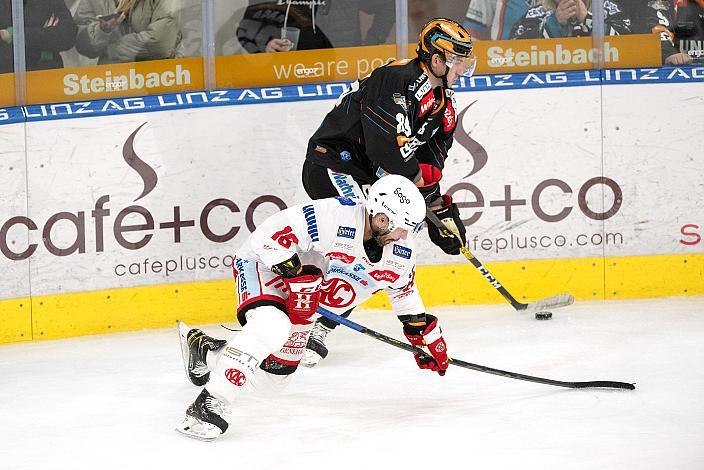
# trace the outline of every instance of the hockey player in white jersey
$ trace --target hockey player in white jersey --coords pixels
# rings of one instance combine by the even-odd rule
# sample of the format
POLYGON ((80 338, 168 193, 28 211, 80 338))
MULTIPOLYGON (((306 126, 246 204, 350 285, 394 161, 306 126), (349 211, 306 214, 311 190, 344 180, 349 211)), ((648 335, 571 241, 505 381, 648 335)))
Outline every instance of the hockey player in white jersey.
POLYGON ((433 359, 415 358, 418 366, 444 375, 448 365, 447 349, 437 318, 426 313, 414 281, 416 252, 414 242, 415 235, 422 227, 426 210, 424 199, 414 184, 404 176, 390 175, 380 179, 371 186, 366 202, 339 197, 319 200, 291 207, 272 216, 256 229, 238 252, 234 262, 234 272, 239 303, 238 317, 243 329, 228 342, 211 338, 199 330, 180 325, 184 360, 189 378, 195 385, 207 385, 186 411, 186 417, 176 430, 196 439, 212 440, 226 431, 228 410, 246 390, 259 394, 264 389, 279 391, 285 385, 300 362, 319 304, 338 315, 358 305, 380 290, 385 290, 411 344, 429 349, 433 359))

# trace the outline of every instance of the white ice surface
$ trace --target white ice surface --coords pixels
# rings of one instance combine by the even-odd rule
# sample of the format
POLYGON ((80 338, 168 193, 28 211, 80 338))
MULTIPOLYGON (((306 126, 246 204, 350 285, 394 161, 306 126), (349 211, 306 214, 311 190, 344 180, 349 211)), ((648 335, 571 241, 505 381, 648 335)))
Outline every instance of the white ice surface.
MULTIPOLYGON (((704 298, 590 303, 582 302, 555 312, 552 321, 541 321, 513 312, 508 305, 438 309, 451 355, 473 363, 561 380, 613 380, 637 382, 637 391, 575 390, 535 384, 452 367, 446 377, 418 370, 410 354, 340 326, 329 338, 330 356, 315 369, 301 369, 285 392, 275 399, 242 401, 234 410, 230 431, 212 444, 188 439, 173 430, 199 391, 187 381, 181 363, 176 328, 33 343, 0 346, 0 469, 187 469, 191 470, 258 469, 495 469, 704 469, 704 298)), ((402 339, 398 322, 390 312, 358 312, 351 318, 370 328, 402 339)), ((203 329, 222 338, 228 332, 215 324, 203 329)))

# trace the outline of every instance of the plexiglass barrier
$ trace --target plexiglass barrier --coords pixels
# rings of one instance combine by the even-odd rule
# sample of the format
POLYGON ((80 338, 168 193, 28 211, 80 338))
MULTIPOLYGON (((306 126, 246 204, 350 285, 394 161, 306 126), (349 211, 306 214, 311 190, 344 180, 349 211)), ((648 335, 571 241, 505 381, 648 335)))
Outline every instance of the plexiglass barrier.
POLYGON ((365 76, 375 68, 395 58, 414 57, 418 33, 429 18, 446 17, 462 23, 476 40, 477 75, 546 71, 607 69, 669 65, 680 66, 701 63, 704 52, 704 2, 697 0, 605 0, 598 10, 587 0, 219 0, 121 0, 117 1, 59 0, 38 1, 4 0, 0 2, 0 105, 47 103, 218 88, 265 86, 351 80, 365 76), (19 47, 25 55, 13 53, 19 47))

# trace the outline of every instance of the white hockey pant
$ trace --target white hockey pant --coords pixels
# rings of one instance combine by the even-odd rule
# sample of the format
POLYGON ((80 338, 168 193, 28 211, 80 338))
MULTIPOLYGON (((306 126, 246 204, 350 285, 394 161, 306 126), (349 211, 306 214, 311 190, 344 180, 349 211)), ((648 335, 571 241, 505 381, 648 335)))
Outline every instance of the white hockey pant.
MULTIPOLYGON (((253 391, 258 392, 262 389, 268 389, 272 391, 280 391, 285 385, 289 376, 276 376, 265 372, 259 369, 259 364, 271 354, 280 350, 288 338, 291 324, 287 316, 278 308, 271 306, 261 306, 248 311, 246 315, 247 321, 240 332, 215 356, 215 364, 209 364, 211 371, 211 378, 206 388, 213 395, 230 405, 246 390, 253 387, 253 391)), ((212 355, 207 358, 211 360, 212 355)))

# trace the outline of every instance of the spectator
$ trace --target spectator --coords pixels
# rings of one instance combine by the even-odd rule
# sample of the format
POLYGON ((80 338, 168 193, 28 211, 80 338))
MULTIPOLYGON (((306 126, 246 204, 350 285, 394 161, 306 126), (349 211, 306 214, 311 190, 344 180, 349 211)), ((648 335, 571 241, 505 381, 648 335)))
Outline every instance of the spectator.
POLYGON ((272 52, 284 52, 292 49, 303 50, 329 48, 333 46, 326 36, 316 24, 317 0, 303 2, 297 1, 293 2, 250 0, 250 4, 245 11, 244 16, 237 28, 237 38, 247 52, 251 53, 272 52))
MULTIPOLYGON (((395 22, 395 0, 317 0, 320 6, 316 22, 326 34, 334 47, 349 47, 384 44, 395 22), (360 11, 373 16, 372 24, 364 36, 361 30, 360 11)), ((421 0, 425 3, 430 0, 421 0)))
POLYGON ((90 58, 99 58, 98 63, 105 64, 176 58, 183 57, 181 34, 178 23, 180 0, 120 0, 116 8, 114 0, 81 0, 74 19, 78 25, 78 34, 76 45, 78 52, 90 58))
MULTIPOLYGON (((670 0, 651 0, 645 5, 639 0, 604 0, 605 35, 640 34, 657 33, 661 38, 663 63, 670 65, 679 65, 691 63, 691 58, 687 54, 679 53, 673 46, 673 30, 674 6, 670 0)), ((529 10, 513 28, 511 36, 514 39, 591 36, 592 32, 592 0, 543 0, 541 5, 529 10), (557 34, 546 25, 551 15, 555 17, 560 26, 560 30, 557 34)))
POLYGON ((681 53, 686 53, 696 60, 700 63, 704 60, 704 0, 680 0, 676 8, 676 21, 674 30, 676 43, 675 44, 681 53))
MULTIPOLYGON (((77 28, 63 0, 25 0, 24 4, 26 67, 27 71, 63 68, 63 61, 59 53, 72 48, 75 42, 77 28)), ((8 72, 13 70, 13 37, 11 0, 2 0, 0 7, 0 72, 8 72)))
POLYGON ((391 0, 251 0, 237 29, 237 38, 242 45, 249 53, 287 51, 293 49, 302 50, 384 44, 395 21, 394 4, 391 0), (374 16, 372 22, 363 40, 359 15, 361 11, 374 16), (284 39, 284 27, 290 28, 284 39))
POLYGON ((14 69, 13 42, 12 41, 13 34, 12 19, 12 11, 11 0, 0 0, 0 73, 12 73, 14 69))
MULTIPOLYGON (((513 27, 509 38, 513 39, 568 37, 590 36, 592 32, 592 25, 591 0, 543 0, 542 4, 528 10, 520 20, 513 27), (557 21, 557 28, 550 24, 550 19, 554 17, 557 21)), ((628 0, 603 0, 604 6, 605 35, 631 34, 631 19, 627 15, 623 5, 628 3, 628 0)))
MULTIPOLYGON (((469 30, 473 37, 484 40, 504 40, 509 39, 514 25, 524 16, 529 9, 541 5, 541 0, 470 0, 463 25, 469 30)), ((546 20, 549 24, 549 29, 556 31, 561 30, 553 14, 546 20)))
POLYGON ((692 58, 686 53, 682 53, 676 48, 674 43, 675 15, 675 8, 672 0, 649 0, 646 5, 642 5, 641 0, 631 0, 632 18, 632 29, 634 34, 641 34, 654 33, 659 35, 661 43, 662 58, 664 65, 684 65, 692 63, 692 58))

